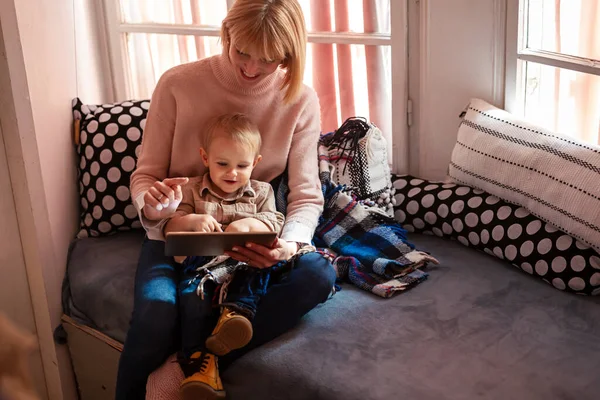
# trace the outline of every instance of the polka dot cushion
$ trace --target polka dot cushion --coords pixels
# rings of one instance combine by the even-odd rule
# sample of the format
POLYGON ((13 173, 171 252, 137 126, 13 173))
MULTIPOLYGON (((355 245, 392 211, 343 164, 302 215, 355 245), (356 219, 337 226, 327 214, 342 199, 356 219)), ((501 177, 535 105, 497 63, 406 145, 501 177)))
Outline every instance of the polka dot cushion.
POLYGON ((418 232, 454 239, 467 246, 472 247, 509 262, 527 273, 541 278, 558 289, 582 294, 595 295, 600 294, 600 255, 588 246, 535 217, 524 208, 507 203, 483 191, 465 186, 428 181, 409 176, 395 176, 392 181, 396 191, 395 217, 408 232, 418 232))
POLYGON ((149 101, 129 101, 115 104, 85 105, 77 98, 73 100, 73 114, 75 121, 79 120, 80 128, 79 142, 76 146, 79 159, 78 172, 80 203, 80 230, 77 237, 100 236, 141 227, 136 211, 131 201, 129 188, 130 176, 136 166, 136 162, 141 146, 142 134, 145 124, 149 101))

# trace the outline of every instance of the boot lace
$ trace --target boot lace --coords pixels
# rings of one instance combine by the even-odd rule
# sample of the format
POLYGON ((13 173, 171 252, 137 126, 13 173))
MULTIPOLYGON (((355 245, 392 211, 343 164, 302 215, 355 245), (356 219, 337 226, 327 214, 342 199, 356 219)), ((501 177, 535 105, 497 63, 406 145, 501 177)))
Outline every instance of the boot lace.
POLYGON ((177 358, 174 362, 178 362, 185 376, 188 377, 198 372, 206 372, 209 364, 209 354, 205 352, 201 352, 198 357, 185 357, 182 353, 178 353, 177 358))

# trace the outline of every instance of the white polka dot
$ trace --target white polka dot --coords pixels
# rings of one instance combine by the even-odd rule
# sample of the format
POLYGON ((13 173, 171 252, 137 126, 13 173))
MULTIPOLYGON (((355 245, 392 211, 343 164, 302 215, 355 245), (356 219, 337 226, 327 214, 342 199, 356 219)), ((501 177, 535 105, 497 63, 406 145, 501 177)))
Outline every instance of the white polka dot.
POLYGON ((124 101, 126 102, 122 102, 121 105, 124 106, 128 107, 133 106, 133 103, 129 101, 124 101))
POLYGON ((600 269, 600 258, 596 256, 591 256, 589 260, 590 261, 590 265, 595 269, 600 269))
POLYGON ((413 200, 412 199, 407 205, 406 209, 408 213, 412 215, 416 214, 419 210, 419 204, 417 201, 413 200))
POLYGON ((88 213, 89 214, 86 214, 84 219, 84 223, 88 228, 93 223, 93 219, 92 215, 88 213))
POLYGON ((496 246, 495 248, 494 246, 493 252, 496 257, 502 259, 504 259, 504 255, 502 249, 500 247, 496 246))
POLYGON ((404 226, 403 224, 403 227, 406 231, 411 233, 416 231, 415 230, 415 229, 413 225, 409 224, 405 224, 404 226))
POLYGON ((143 132, 144 128, 145 130, 146 121, 145 117, 140 123, 140 126, 143 132))
POLYGON ((576 241, 576 246, 578 249, 585 250, 589 248, 589 246, 588 245, 583 243, 579 241, 576 241))
POLYGON ((493 211, 489 210, 485 210, 481 215, 481 222, 484 224, 489 224, 493 219, 494 215, 493 211))
POLYGON ((522 244, 520 248, 520 252, 521 256, 525 257, 530 256, 534 249, 534 244, 532 241, 528 240, 522 244))
POLYGON ((572 290, 579 291, 584 289, 585 287, 585 282, 582 278, 576 277, 569 280, 568 285, 572 290))
POLYGON ((431 185, 427 185, 424 189, 425 191, 429 191, 437 189, 440 186, 435 184, 429 184, 431 185))
POLYGON ((90 235, 93 237, 97 237, 99 236, 99 232, 95 230, 90 230, 90 235))
POLYGON ((143 112, 139 107, 132 107, 131 109, 130 107, 129 113, 134 116, 141 116, 143 112))
POLYGON ((557 229, 554 225, 547 223, 546 222, 545 227, 546 232, 551 233, 558 231, 558 227, 557 229))
POLYGON ((438 193, 438 195, 437 195, 440 200, 445 200, 451 196, 452 195, 452 191, 450 190, 443 190, 438 193))
POLYGON ((435 227, 432 229, 434 234, 439 237, 442 237, 443 236, 443 232, 439 228, 435 227))
POLYGON ((514 240, 518 238, 522 233, 522 226, 518 224, 512 224, 508 229, 507 234, 510 239, 514 240))
POLYGON ((465 220, 466 225, 470 227, 474 227, 478 224, 479 220, 479 218, 477 215, 477 214, 471 212, 466 215, 465 220))
POLYGON ((452 221, 452 225, 453 229, 457 232, 461 232, 462 231, 464 227, 462 222, 460 219, 456 218, 452 221))
POLYGON ((73 112, 73 119, 76 120, 80 120, 82 119, 82 115, 80 111, 76 110, 74 111, 73 112))
POLYGON ((469 207, 473 208, 477 208, 478 207, 482 204, 483 200, 481 197, 473 197, 469 199, 467 203, 469 207))
POLYGON ((526 228, 526 232, 530 235, 533 235, 537 233, 540 229, 542 225, 542 222, 538 220, 534 220, 528 224, 526 228))
POLYGON ((487 197, 486 200, 485 200, 487 204, 492 205, 497 203, 501 200, 500 199, 494 196, 491 195, 487 197))
POLYGON ((508 206, 503 206, 498 209, 497 214, 498 219, 503 220, 507 219, 510 216, 511 212, 511 208, 508 206))
POLYGON ((151 104, 147 101, 145 101, 141 103, 141 107, 145 110, 148 110, 150 105, 151 104))
POLYGON ((532 265, 526 262, 525 262, 521 264, 521 269, 526 272, 530 274, 533 274, 533 269, 532 265))
POLYGON ((515 212, 515 216, 519 218, 523 218, 529 215, 530 215, 529 211, 521 207, 519 207, 515 212))
POLYGON ((132 127, 128 129, 126 134, 128 139, 135 142, 139 140, 141 136, 141 133, 139 129, 135 127, 132 127))
POLYGON ((92 214, 93 218, 97 220, 101 218, 103 214, 103 211, 101 207, 97 206, 94 206, 92 214))
POLYGON ((130 205, 127 205, 124 211, 126 217, 130 219, 133 219, 137 217, 138 215, 138 214, 135 208, 132 204, 128 204, 130 205))
POLYGON ((96 181, 96 190, 100 192, 104 192, 105 191, 107 187, 107 183, 105 179, 101 177, 99 177, 96 181))
POLYGON ((452 234, 453 231, 451 225, 447 224, 449 223, 444 222, 442 226, 442 229, 445 234, 448 235, 452 234))
POLYGON ((115 198, 110 195, 106 195, 108 196, 104 196, 102 200, 102 204, 105 209, 110 210, 114 209, 114 208, 116 204, 115 198))
POLYGON ((110 232, 111 228, 111 227, 110 223, 104 221, 99 223, 98 228, 101 232, 106 233, 110 232))
POLYGON ((85 147, 85 155, 88 160, 89 160, 93 157, 94 153, 94 149, 90 146, 89 145, 85 147))
POLYGON ((115 214, 111 216, 111 223, 116 226, 122 225, 125 221, 122 215, 118 214, 115 214))
POLYGON ((81 204, 83 209, 86 210, 87 210, 88 206, 88 203, 86 198, 82 197, 81 200, 81 204))
POLYGON ((535 270, 538 275, 543 276, 548 272, 548 265, 546 261, 542 260, 538 260, 535 265, 535 270))
POLYGON ((110 114, 108 113, 104 113, 100 115, 98 119, 99 121, 99 122, 103 123, 109 120, 110 118, 110 114))
POLYGON ((141 152, 142 146, 140 145, 138 145, 135 150, 135 155, 138 159, 139 157, 141 152))
POLYGON ((449 209, 447 205, 443 204, 441 204, 438 208, 437 212, 440 217, 445 218, 447 217, 449 213, 449 209))
POLYGON ((100 164, 97 162, 95 161, 91 164, 90 169, 90 173, 94 176, 96 176, 99 172, 100 168, 100 164))
POLYGON ((113 182, 117 182, 121 177, 121 172, 117 167, 114 167, 110 168, 107 174, 107 177, 109 181, 113 182))
POLYGON ((82 195, 84 190, 84 186, 83 183, 80 182, 79 185, 79 194, 82 195))
POLYGON ((513 260, 517 257, 518 253, 518 251, 517 249, 513 244, 509 245, 505 248, 505 254, 506 258, 512 261, 513 260))
POLYGON ((545 238, 538 242, 537 249, 538 253, 543 254, 541 255, 547 254, 551 249, 552 251, 552 243, 551 239, 547 238, 545 238))
POLYGON ((89 202, 92 203, 94 202, 96 198, 96 194, 94 190, 90 188, 91 189, 88 189, 86 196, 89 202))
POLYGON ((469 246, 469 241, 464 236, 460 236, 457 238, 459 242, 465 246, 469 246))
POLYGON ((470 192, 470 188, 469 187, 461 186, 462 187, 458 187, 455 192, 457 196, 463 196, 469 193, 470 192))
POLYGON ((101 105, 103 106, 101 107, 107 108, 111 108, 115 105, 107 103, 106 103, 101 105))
POLYGON ((566 286, 563 280, 559 278, 554 278, 552 281, 552 285, 556 288, 560 290, 565 290, 566 286))
POLYGON ((578 272, 582 271, 585 267, 586 263, 584 257, 583 257, 579 255, 575 256, 571 259, 570 264, 572 270, 578 272))
POLYGON ((435 213, 431 212, 427 212, 424 217, 426 222, 431 225, 435 224, 437 221, 437 217, 435 213))
POLYGON ((490 236, 488 230, 484 229, 481 233, 481 241, 483 244, 487 244, 489 241, 490 236))
POLYGON ((600 273, 594 273, 590 279, 590 284, 593 286, 600 286, 600 273))
POLYGON ((447 183, 449 184, 443 184, 442 187, 448 189, 448 188, 452 188, 458 185, 451 183, 447 183))
POLYGON ((114 114, 118 114, 122 112, 123 111, 123 107, 117 106, 115 107, 114 107, 110 109, 110 113, 114 114))
POLYGON ((118 125, 115 123, 111 123, 106 126, 105 133, 109 136, 114 136, 118 133, 119 129, 118 125))
POLYGON ((98 122, 94 120, 92 120, 87 126, 85 129, 88 133, 94 133, 97 131, 98 127, 98 122))
POLYGON ((405 199, 405 196, 403 194, 399 194, 395 196, 397 206, 403 203, 405 199))
POLYGON ((132 157, 128 156, 127 156, 122 159, 121 164, 122 169, 126 172, 128 172, 132 171, 135 167, 135 161, 132 157))
POLYGON ((89 114, 90 112, 90 107, 87 105, 82 105, 81 108, 81 112, 82 110, 83 114, 89 114))
POLYGON ((495 241, 499 241, 503 239, 505 231, 504 232, 504 227, 500 225, 498 225, 494 227, 492 231, 492 237, 495 241))
POLYGON ((470 242, 475 246, 479 245, 480 239, 477 233, 473 232, 470 232, 468 236, 470 242))
POLYGON ((427 194, 421 199, 421 203, 423 207, 427 208, 431 207, 434 203, 435 201, 435 197, 431 194, 427 194))
POLYGON ((420 218, 416 218, 413 220, 413 224, 416 229, 423 229, 425 227, 425 223, 420 218))
POLYGON ((573 240, 570 236, 566 235, 563 235, 557 239, 556 244, 556 248, 561 251, 564 251, 571 247, 573 240))
POLYGON ((551 264, 551 267, 554 272, 559 273, 565 270, 567 265, 567 262, 565 258, 561 256, 554 258, 551 264))
POLYGON ((100 161, 104 164, 109 164, 112 159, 112 151, 108 149, 104 149, 100 154, 100 161))
POLYGON ((85 130, 82 130, 80 134, 80 142, 83 146, 84 145, 87 143, 87 134, 85 130))
POLYGON ((89 173, 85 171, 82 177, 82 182, 86 187, 88 186, 90 182, 90 178, 91 178, 89 173))
POLYGON ((399 210, 398 209, 395 213, 395 220, 401 223, 405 221, 406 219, 406 215, 403 211, 399 210))
POLYGON ((94 136, 92 142, 95 147, 101 147, 105 142, 105 137, 103 134, 99 133, 95 135, 94 136))
POLYGON ((483 190, 474 188, 473 191, 474 194, 479 195, 484 193, 484 191, 483 190))
POLYGON ((455 214, 457 214, 461 213, 464 209, 464 205, 465 205, 464 201, 460 200, 458 200, 454 202, 451 207, 451 211, 455 214))
POLYGON ((116 152, 120 153, 124 152, 127 148, 127 142, 125 139, 121 138, 117 138, 114 142, 113 147, 116 152))
POLYGON ((484 252, 492 256, 496 256, 495 255, 492 250, 491 250, 488 248, 484 248, 484 252))
POLYGON ((130 124, 132 121, 131 115, 123 114, 118 117, 118 123, 125 126, 130 124))
POLYGON ((410 190, 407 195, 409 196, 407 197, 413 197, 422 191, 421 190, 420 188, 414 188, 410 190))
POLYGON ((411 185, 416 186, 422 184, 424 181, 420 179, 412 179, 410 182, 411 185))

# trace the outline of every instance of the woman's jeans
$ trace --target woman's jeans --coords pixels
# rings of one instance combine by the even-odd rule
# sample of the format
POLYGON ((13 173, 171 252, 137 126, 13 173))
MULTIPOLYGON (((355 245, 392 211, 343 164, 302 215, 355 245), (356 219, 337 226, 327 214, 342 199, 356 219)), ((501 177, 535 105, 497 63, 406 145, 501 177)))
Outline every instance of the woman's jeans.
MULTIPOLYGON (((204 300, 197 296, 189 283, 193 275, 183 272, 181 265, 174 262, 173 258, 164 255, 164 242, 145 239, 141 251, 135 280, 134 307, 130 326, 119 363, 116 392, 116 400, 131 400, 144 399, 147 379, 151 372, 158 368, 171 353, 202 343, 211 333, 220 315, 213 302, 215 285, 210 282, 206 282, 204 300), (189 329, 181 331, 180 307, 186 308, 185 324, 189 329)), ((266 293, 262 296, 253 322, 253 338, 248 345, 219 358, 219 364, 222 369, 247 352, 275 338, 295 326, 305 314, 328 298, 335 281, 335 271, 329 262, 317 253, 308 253, 298 258, 292 267, 271 275, 266 293)))

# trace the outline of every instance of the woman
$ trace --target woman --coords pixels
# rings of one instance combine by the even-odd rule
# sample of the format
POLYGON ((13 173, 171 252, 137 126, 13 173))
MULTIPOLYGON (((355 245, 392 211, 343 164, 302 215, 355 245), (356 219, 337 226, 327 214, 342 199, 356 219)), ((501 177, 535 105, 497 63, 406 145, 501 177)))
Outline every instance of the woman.
MULTIPOLYGON (((310 242, 323 206, 317 163, 317 144, 320 133, 320 114, 318 98, 313 90, 302 84, 305 63, 306 33, 302 12, 297 0, 236 0, 223 22, 221 33, 223 51, 220 55, 172 68, 161 77, 153 94, 137 168, 131 178, 131 193, 148 236, 142 247, 136 275, 133 316, 119 365, 116 399, 144 399, 147 376, 186 340, 185 332, 179 333, 178 290, 187 278, 170 257, 165 257, 162 230, 165 219, 175 211, 181 199, 181 187, 188 179, 182 177, 202 175, 205 171, 197 153, 203 128, 210 118, 226 113, 239 112, 248 115, 259 127, 262 137, 264 158, 251 175, 254 180, 271 181, 287 170, 289 190, 286 221, 280 237, 272 249, 256 244, 229 254, 234 258, 258 268, 270 267, 282 260, 290 260, 304 244, 310 242)), ((328 297, 335 279, 335 273, 331 265, 317 253, 308 253, 297 258, 287 272, 271 280, 268 290, 262 299, 253 322, 254 335, 250 344, 221 358, 221 367, 230 363, 244 353, 271 340, 296 325, 302 316, 328 297)), ((206 319, 201 329, 210 333, 218 315, 206 319)), ((220 384, 216 365, 211 365, 211 382, 220 384)))

